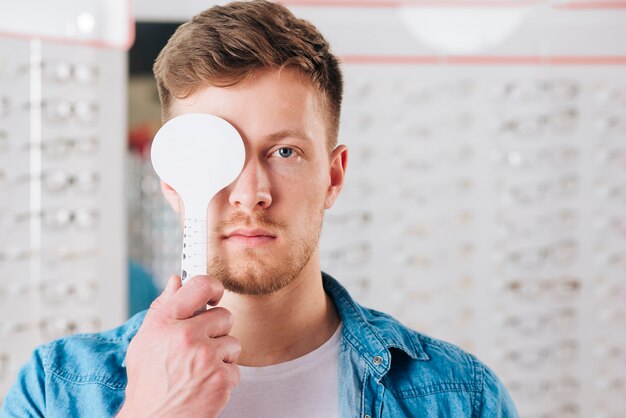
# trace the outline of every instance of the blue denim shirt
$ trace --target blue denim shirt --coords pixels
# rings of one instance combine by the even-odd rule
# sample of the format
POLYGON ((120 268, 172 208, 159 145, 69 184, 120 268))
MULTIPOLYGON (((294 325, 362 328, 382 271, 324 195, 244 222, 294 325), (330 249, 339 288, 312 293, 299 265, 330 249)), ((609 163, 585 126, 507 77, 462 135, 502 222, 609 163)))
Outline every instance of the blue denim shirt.
MULTIPOLYGON (((451 344, 437 340, 408 329, 387 314, 359 306, 336 280, 322 273, 325 290, 334 301, 343 322, 339 356, 340 417, 518 417, 515 408, 506 390, 493 372, 472 355, 451 344)), ((99 333, 68 336, 39 347, 34 352, 32 358, 20 371, 15 384, 6 395, 0 413, 1 417, 99 417, 114 416, 123 405, 126 385, 125 355, 128 345, 142 323, 146 310, 135 315, 119 328, 99 333)))

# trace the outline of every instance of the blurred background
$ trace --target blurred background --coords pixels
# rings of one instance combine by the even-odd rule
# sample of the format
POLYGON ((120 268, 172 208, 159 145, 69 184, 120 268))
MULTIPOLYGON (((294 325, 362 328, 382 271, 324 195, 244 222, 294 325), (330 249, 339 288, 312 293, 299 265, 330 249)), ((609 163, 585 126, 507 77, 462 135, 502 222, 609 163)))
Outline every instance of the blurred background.
MULTIPOLYGON (((287 0, 282 3, 319 27, 341 59, 346 83, 340 140, 350 148, 346 186, 336 205, 326 215, 321 245, 323 269, 343 283, 360 303, 389 313, 414 329, 454 343, 475 354, 496 371, 510 391, 523 417, 624 417, 626 397, 626 1, 549 1, 287 0)), ((180 272, 181 238, 178 222, 163 200, 149 160, 150 142, 160 126, 160 106, 151 71, 154 59, 178 25, 218 1, 85 0, 23 0, 0 15, 0 400, 35 346, 63 335, 109 329, 149 306, 170 274, 180 272)))

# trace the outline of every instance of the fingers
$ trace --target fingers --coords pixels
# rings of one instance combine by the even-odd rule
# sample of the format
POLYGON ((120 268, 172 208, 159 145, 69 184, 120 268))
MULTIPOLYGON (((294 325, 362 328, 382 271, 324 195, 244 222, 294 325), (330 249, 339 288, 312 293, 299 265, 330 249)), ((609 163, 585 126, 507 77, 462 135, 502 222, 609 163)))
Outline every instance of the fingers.
POLYGON ((227 335, 230 333, 233 325, 233 314, 225 308, 221 307, 216 307, 208 310, 195 316, 192 321, 199 323, 204 332, 205 335, 211 338, 215 338, 227 335))
POLYGON ((239 342, 235 337, 228 335, 214 339, 220 345, 218 351, 221 357, 223 362, 228 363, 235 363, 238 359, 241 353, 241 346, 239 342))
POLYGON ((207 303, 214 305, 217 304, 222 297, 224 292, 224 288, 221 282, 214 278, 204 275, 199 275, 193 277, 187 281, 185 285, 178 288, 168 299, 164 306, 170 316, 175 319, 187 319, 193 317, 196 312, 204 308, 207 303))
POLYGON ((230 363, 228 364, 224 364, 224 368, 227 376, 227 382, 231 389, 237 385, 240 381, 241 377, 240 375, 240 371, 239 367, 235 364, 230 363))

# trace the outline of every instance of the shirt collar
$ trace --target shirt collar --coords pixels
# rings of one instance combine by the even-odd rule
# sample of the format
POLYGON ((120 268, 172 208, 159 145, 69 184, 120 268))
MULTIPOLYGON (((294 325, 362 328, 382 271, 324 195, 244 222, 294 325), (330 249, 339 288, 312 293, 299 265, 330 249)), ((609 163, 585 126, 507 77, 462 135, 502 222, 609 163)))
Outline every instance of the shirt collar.
MULTIPOLYGON (((427 361, 429 357, 415 334, 410 332, 394 319, 385 314, 364 308, 353 300, 346 289, 335 279, 322 271, 323 286, 327 294, 332 298, 339 313, 343 324, 342 334, 366 362, 371 365, 375 374, 381 377, 389 370, 391 363, 391 348, 399 349, 414 360, 427 361)), ((142 311, 129 320, 130 330, 125 336, 128 343, 134 337, 144 318, 147 311, 142 311)), ((122 367, 126 367, 126 355, 122 363, 122 367)))
POLYGON ((413 359, 426 362, 429 358, 416 334, 403 326, 393 318, 383 313, 364 308, 354 301, 344 287, 336 280, 326 273, 322 272, 323 285, 326 292, 333 300, 339 312, 343 325, 343 335, 372 369, 373 373, 379 378, 385 375, 391 366, 392 349, 400 350, 413 359))

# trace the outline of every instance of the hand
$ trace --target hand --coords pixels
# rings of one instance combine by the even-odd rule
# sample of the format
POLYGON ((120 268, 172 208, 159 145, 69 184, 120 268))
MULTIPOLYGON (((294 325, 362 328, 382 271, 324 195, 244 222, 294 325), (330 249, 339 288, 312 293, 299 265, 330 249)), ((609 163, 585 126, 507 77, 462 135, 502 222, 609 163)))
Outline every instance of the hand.
POLYGON ((232 314, 224 308, 217 307, 204 311, 206 304, 215 306, 223 296, 224 289, 221 282, 208 276, 201 275, 192 277, 183 287, 179 276, 171 276, 164 291, 151 305, 142 325, 128 347, 126 359, 128 383, 126 389, 126 400, 117 417, 216 417, 229 401, 231 391, 240 379, 238 366, 233 363, 238 359, 241 349, 239 342, 229 334, 233 323, 232 314))

